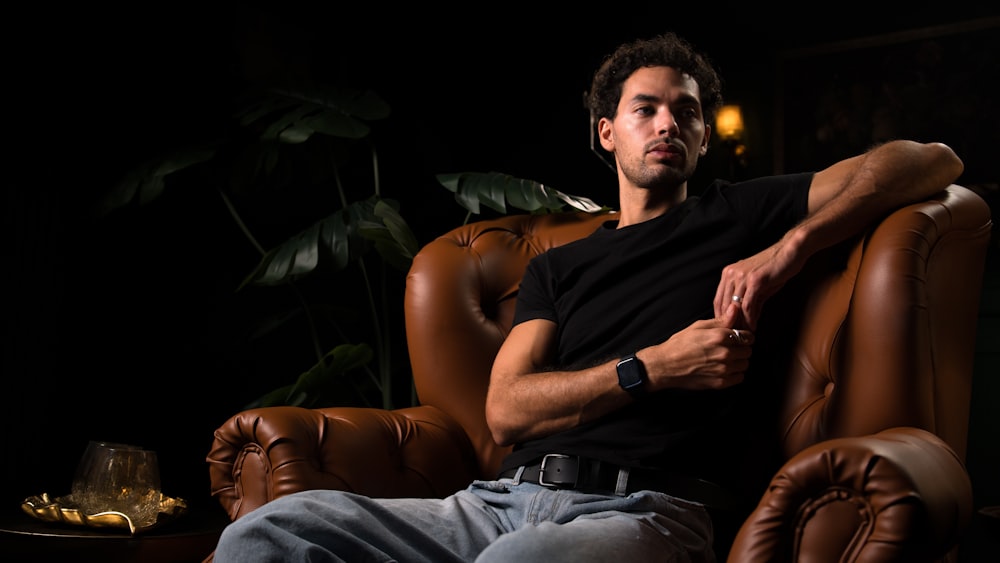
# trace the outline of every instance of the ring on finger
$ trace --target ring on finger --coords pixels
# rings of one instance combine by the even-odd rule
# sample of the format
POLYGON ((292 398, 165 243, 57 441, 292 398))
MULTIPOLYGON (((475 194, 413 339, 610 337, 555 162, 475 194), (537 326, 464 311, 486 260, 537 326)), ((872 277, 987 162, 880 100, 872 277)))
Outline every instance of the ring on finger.
POLYGON ((733 333, 729 335, 730 339, 734 341, 738 344, 745 344, 747 341, 746 337, 742 334, 740 330, 736 329, 731 329, 733 333))
POLYGON ((733 295, 732 297, 732 301, 736 303, 740 303, 742 301, 742 297, 738 295, 733 295))

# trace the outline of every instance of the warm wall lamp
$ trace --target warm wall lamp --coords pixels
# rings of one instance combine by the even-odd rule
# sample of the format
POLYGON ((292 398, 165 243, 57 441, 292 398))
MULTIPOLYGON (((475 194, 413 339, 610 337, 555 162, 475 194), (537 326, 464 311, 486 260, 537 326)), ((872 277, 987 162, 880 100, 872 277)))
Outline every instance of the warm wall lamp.
POLYGON ((733 104, 731 105, 725 105, 721 107, 716 117, 716 133, 722 141, 735 141, 739 140, 743 133, 744 128, 742 115, 740 106, 733 104))
POLYGON ((722 106, 716 116, 715 123, 715 132, 728 155, 729 167, 729 175, 731 180, 736 180, 741 178, 746 167, 747 149, 741 139, 744 132, 744 127, 741 109, 739 105, 732 104, 722 106))

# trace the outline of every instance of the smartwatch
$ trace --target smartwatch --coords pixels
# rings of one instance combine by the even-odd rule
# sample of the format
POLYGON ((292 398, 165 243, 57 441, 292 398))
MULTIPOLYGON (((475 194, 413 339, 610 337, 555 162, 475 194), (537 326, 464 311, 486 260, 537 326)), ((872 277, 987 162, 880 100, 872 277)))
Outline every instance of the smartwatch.
POLYGON ((630 354, 619 361, 616 366, 620 386, 635 397, 642 395, 645 392, 644 385, 647 380, 647 375, 644 367, 641 361, 637 358, 635 354, 630 354))

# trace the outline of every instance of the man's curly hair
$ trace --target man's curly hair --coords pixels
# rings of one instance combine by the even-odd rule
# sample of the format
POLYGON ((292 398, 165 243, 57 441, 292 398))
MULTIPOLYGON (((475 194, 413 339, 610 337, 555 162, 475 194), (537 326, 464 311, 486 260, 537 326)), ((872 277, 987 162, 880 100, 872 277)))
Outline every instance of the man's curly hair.
POLYGON ((602 118, 614 119, 621 96, 624 81, 639 68, 655 66, 669 66, 693 78, 699 86, 701 106, 706 123, 713 123, 715 114, 722 105, 721 80, 707 56, 699 52, 688 42, 674 33, 668 32, 649 39, 642 39, 621 45, 605 60, 594 74, 587 101, 592 118, 596 121, 602 118))

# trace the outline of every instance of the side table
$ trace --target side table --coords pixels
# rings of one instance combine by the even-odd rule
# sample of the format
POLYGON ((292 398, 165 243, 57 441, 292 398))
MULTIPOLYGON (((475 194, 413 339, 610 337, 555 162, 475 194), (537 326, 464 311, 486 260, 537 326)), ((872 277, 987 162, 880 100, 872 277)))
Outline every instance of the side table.
POLYGON ((134 536, 116 529, 94 528, 41 521, 25 513, 17 506, 0 508, 0 560, 12 563, 68 562, 99 561, 106 563, 200 563, 214 550, 221 531, 229 521, 221 506, 199 505, 188 502, 188 511, 175 520, 155 529, 134 536))

